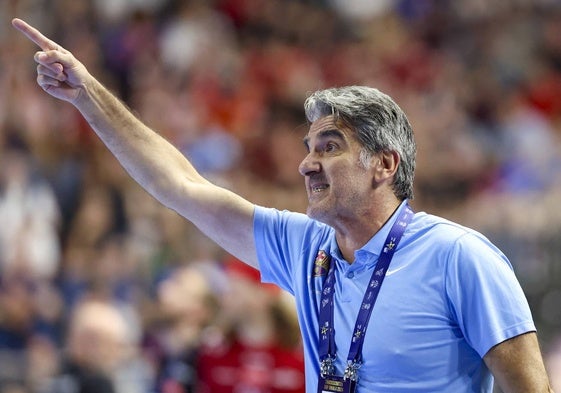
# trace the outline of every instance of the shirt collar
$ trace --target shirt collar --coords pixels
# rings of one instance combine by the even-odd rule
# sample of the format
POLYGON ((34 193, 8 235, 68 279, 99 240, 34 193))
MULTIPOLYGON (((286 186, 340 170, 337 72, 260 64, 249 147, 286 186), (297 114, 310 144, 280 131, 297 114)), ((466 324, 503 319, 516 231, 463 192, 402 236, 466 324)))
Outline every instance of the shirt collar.
POLYGON ((355 252, 355 259, 360 260, 364 253, 375 256, 376 258, 380 256, 382 248, 392 227, 400 213, 405 207, 408 201, 404 200, 395 211, 380 230, 361 248, 355 252))
POLYGON ((404 209, 408 201, 404 200, 395 211, 379 231, 361 248, 355 251, 355 262, 351 265, 344 261, 335 237, 334 232, 329 246, 329 254, 337 261, 341 261, 341 267, 346 270, 352 267, 352 270, 360 269, 360 267, 364 265, 369 266, 375 263, 380 255, 382 248, 387 237, 400 212, 404 209))

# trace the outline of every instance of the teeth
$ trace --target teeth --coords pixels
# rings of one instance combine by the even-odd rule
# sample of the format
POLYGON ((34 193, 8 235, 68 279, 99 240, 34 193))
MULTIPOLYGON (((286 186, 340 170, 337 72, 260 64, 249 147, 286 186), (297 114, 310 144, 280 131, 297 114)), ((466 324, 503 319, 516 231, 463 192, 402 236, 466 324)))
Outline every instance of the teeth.
POLYGON ((327 186, 326 185, 322 185, 320 186, 316 186, 312 188, 312 192, 319 192, 327 188, 327 186))

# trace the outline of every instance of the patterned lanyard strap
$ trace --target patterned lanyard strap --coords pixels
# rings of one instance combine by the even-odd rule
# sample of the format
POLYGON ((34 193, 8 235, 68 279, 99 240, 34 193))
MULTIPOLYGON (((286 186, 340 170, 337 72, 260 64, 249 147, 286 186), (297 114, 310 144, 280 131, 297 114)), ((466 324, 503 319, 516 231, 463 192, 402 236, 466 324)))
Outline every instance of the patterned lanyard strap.
MULTIPOLYGON (((362 349, 366 331, 372 311, 388 268, 398 244, 414 214, 408 203, 397 218, 390 231, 368 285, 357 318, 351 341, 344 378, 354 381, 358 381, 358 370, 362 363, 362 349)), ((334 296, 335 282, 334 263, 331 263, 330 269, 322 290, 319 318, 320 316, 319 348, 321 376, 334 375, 334 362, 336 358, 335 335, 333 320, 334 316, 334 296)))

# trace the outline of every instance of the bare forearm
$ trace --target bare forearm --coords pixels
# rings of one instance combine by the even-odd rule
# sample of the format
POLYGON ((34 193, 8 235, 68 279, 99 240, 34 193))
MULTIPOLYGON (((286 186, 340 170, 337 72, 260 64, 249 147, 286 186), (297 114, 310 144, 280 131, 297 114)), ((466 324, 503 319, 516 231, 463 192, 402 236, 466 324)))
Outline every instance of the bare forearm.
POLYGON ((252 232, 253 205, 236 195, 212 184, 200 175, 182 153, 166 140, 145 125, 128 110, 126 106, 96 80, 92 78, 83 89, 82 95, 74 103, 96 133, 134 179, 163 204, 175 210, 195 224, 198 228, 227 250, 241 259, 256 266, 252 232))
POLYGON ((92 76, 85 85, 75 105, 103 142, 111 151, 131 176, 149 192, 164 204, 173 207, 183 180, 187 180, 200 183, 208 182, 200 176, 184 156, 171 144, 136 118, 123 103, 92 76))

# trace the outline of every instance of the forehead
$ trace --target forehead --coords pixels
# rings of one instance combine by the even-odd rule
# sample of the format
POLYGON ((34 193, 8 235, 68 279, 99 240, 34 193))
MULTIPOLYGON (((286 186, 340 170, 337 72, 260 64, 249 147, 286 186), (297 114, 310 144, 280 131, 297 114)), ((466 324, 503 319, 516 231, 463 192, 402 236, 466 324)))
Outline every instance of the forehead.
POLYGON ((304 141, 307 142, 315 138, 328 137, 326 136, 339 137, 345 139, 353 136, 353 132, 339 121, 336 121, 335 117, 331 115, 320 118, 311 124, 307 134, 304 138, 304 141))
POLYGON ((329 116, 325 116, 318 119, 311 123, 309 130, 309 134, 320 129, 327 127, 336 127, 336 122, 334 116, 330 115, 329 116))

